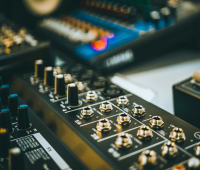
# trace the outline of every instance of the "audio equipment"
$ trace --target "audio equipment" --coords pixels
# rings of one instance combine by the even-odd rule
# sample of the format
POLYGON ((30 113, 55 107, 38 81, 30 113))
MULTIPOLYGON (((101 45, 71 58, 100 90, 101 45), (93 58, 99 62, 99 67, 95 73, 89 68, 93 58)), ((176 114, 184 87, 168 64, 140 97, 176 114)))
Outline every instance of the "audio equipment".
POLYGON ((1 97, 0 108, 0 170, 33 170, 37 169, 40 170, 61 170, 81 169, 85 170, 86 168, 71 152, 68 148, 61 143, 58 139, 25 103, 19 98, 17 94, 11 94, 10 89, 8 84, 2 84, 0 90, 1 97))
MULTIPOLYGON (((65 65, 58 67, 45 66, 41 60, 35 60, 35 72, 19 74, 12 78, 11 85, 13 92, 18 94, 23 99, 46 126, 58 139, 64 146, 68 147, 73 154, 89 169, 108 169, 147 170, 152 169, 159 170, 163 169, 172 170, 200 169, 199 155, 200 129, 195 127, 181 119, 134 95, 110 82, 109 78, 100 76, 95 72, 78 63, 69 62, 65 65)), ((8 93, 7 86, 3 85, 1 91, 1 97, 5 106, 4 96, 8 93)), ((22 127, 28 127, 27 123, 20 123, 20 117, 25 115, 23 111, 21 116, 18 112, 18 121, 22 127)), ((32 126, 35 127, 37 123, 32 122, 32 126)), ((46 141, 52 142, 53 138, 46 141)), ((36 141, 39 145, 40 140, 36 141)), ((16 130, 12 133, 15 134, 16 130)))
POLYGON ((44 58, 47 56, 48 52, 49 42, 45 41, 38 37, 26 28, 24 27, 19 26, 12 21, 7 18, 3 15, 0 14, 0 72, 4 71, 5 72, 11 71, 11 67, 15 67, 15 72, 22 64, 26 63, 27 65, 31 63, 35 60, 39 58, 44 58))
POLYGON ((173 95, 174 111, 175 115, 195 126, 199 128, 200 128, 198 111, 200 108, 199 102, 200 98, 200 74, 197 70, 196 72, 194 72, 193 76, 174 85, 173 88, 173 95))

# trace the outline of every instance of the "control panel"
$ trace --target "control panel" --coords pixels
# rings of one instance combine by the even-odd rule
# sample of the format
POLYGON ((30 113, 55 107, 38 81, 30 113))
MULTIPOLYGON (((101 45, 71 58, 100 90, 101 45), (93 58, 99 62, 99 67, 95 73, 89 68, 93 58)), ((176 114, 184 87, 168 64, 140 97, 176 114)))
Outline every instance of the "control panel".
POLYGON ((82 65, 70 63, 60 67, 45 67, 42 60, 37 60, 35 63, 35 71, 32 73, 21 74, 13 78, 11 85, 14 92, 19 94, 26 103, 30 103, 30 107, 34 112, 44 123, 58 138, 61 142, 71 150, 88 169, 109 169, 146 170, 153 169, 158 170, 162 169, 173 170, 200 169, 199 153, 200 137, 199 139, 200 130, 192 125, 169 113, 111 83, 109 79, 101 76, 93 71, 88 69, 82 65))
POLYGON ((83 169, 87 169, 82 164, 71 152, 68 148, 61 143, 56 137, 47 127, 35 114, 24 101, 19 98, 17 94, 12 94, 10 88, 8 84, 2 84, 0 90, 1 101, 0 104, 0 170, 36 170, 34 169, 42 170, 62 170, 83 169))

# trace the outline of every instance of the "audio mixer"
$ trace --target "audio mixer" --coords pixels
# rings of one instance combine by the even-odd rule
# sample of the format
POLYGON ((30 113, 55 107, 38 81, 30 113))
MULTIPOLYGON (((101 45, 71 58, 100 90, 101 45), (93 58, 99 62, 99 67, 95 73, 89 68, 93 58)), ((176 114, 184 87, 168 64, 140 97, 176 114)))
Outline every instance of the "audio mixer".
MULTIPOLYGON (((89 169, 94 169, 103 170, 108 169, 147 170, 151 169, 160 170, 164 169, 171 170, 191 170, 200 168, 200 136, 199 138, 200 130, 179 118, 136 96, 110 82, 109 78, 100 76, 95 72, 78 63, 71 63, 58 67, 45 67, 42 60, 35 60, 35 71, 31 73, 23 73, 15 76, 11 82, 11 89, 23 99, 46 126, 58 139, 64 146, 68 147, 73 154, 89 169)), ((47 140, 53 142, 54 138, 47 140)), ((18 123, 20 118, 18 114, 18 123)), ((67 151, 64 155, 69 153, 67 151)))
POLYGON ((2 84, 0 90, 1 96, 0 109, 0 170, 36 170, 34 169, 42 170, 56 170, 87 169, 79 161, 56 137, 44 124, 22 100, 18 98, 18 94, 10 94, 10 88, 8 84, 2 84))

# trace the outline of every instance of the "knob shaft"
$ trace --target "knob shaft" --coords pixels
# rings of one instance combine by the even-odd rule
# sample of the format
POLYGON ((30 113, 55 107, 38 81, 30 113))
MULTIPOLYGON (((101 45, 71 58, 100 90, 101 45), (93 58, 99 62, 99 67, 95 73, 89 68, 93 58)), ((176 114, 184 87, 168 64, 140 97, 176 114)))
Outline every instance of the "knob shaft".
POLYGON ((66 95, 65 87, 65 83, 64 76, 61 74, 57 75, 55 77, 55 94, 59 96, 59 97, 62 96, 66 95))
POLYGON ((44 67, 43 60, 36 60, 35 63, 35 75, 34 73, 35 77, 35 78, 39 79, 43 79, 44 77, 44 67))
POLYGON ((67 103, 71 106, 78 106, 79 102, 78 101, 78 89, 76 84, 74 83, 72 83, 68 85, 67 88, 67 103))
POLYGON ((8 151, 10 147, 9 131, 7 129, 1 128, 0 129, 0 158, 7 158, 8 156, 8 151))
POLYGON ((53 69, 52 67, 45 67, 44 72, 44 85, 47 87, 53 87, 54 86, 54 82, 53 69))
POLYGON ((10 149, 9 154, 9 170, 25 170, 24 161, 23 155, 21 149, 17 147, 10 149))
POLYGON ((26 105, 20 105, 18 108, 18 128, 24 130, 24 129, 28 129, 30 126, 30 120, 28 106, 26 105))
POLYGON ((2 101, 2 105, 6 107, 7 107, 8 103, 8 97, 10 94, 10 88, 8 84, 5 84, 1 86, 0 89, 0 97, 2 101))
POLYGON ((8 108, 10 109, 11 117, 17 117, 17 114, 19 102, 18 95, 16 94, 12 94, 8 96, 8 108))
POLYGON ((12 133, 13 132, 12 125, 12 121, 10 111, 9 109, 2 109, 0 113, 0 127, 3 128, 10 130, 9 131, 9 133, 12 133))

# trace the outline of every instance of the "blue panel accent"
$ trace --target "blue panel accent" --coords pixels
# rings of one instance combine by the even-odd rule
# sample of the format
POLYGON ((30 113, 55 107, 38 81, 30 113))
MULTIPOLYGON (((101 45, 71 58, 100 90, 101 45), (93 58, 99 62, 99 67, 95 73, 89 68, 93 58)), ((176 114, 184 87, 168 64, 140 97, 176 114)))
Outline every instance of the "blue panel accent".
POLYGON ((10 111, 9 109, 3 109, 2 108, 1 113, 6 113, 10 111))
POLYGON ((22 109, 27 108, 29 106, 27 105, 20 105, 19 108, 22 109))
POLYGON ((9 85, 8 84, 4 84, 3 86, 2 84, 2 88, 9 88, 9 85))
POLYGON ((10 98, 14 98, 19 96, 16 94, 12 94, 11 93, 10 98))

